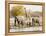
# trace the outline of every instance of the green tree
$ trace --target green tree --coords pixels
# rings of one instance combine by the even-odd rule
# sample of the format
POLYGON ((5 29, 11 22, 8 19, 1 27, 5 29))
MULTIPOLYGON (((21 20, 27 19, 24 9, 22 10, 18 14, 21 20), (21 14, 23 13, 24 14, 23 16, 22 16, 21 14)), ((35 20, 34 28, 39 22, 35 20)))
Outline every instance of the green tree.
POLYGON ((13 14, 11 15, 15 17, 16 16, 20 16, 24 15, 24 7, 22 6, 17 6, 13 7, 11 13, 13 14))

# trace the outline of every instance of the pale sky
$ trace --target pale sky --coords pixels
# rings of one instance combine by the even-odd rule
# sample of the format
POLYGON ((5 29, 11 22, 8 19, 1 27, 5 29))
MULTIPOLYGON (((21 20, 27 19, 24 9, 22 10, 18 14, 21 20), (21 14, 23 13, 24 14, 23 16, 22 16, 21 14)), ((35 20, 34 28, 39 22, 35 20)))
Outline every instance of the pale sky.
MULTIPOLYGON (((20 5, 23 6, 26 8, 27 12, 29 11, 30 8, 30 11, 38 11, 42 12, 42 6, 38 5, 20 5)), ((12 7, 17 6, 21 6, 17 4, 10 4, 10 9, 11 11, 12 7)))

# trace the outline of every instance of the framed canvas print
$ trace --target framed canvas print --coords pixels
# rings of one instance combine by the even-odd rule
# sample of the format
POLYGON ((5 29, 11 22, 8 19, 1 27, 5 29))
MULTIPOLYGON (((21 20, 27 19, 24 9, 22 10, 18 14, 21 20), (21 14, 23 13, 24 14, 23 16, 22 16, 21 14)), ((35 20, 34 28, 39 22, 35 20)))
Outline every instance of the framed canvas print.
POLYGON ((6 36, 9 35, 14 35, 27 34, 31 34, 44 33, 45 31, 44 27, 45 29, 45 10, 44 12, 45 8, 45 4, 41 2, 29 2, 17 1, 6 1, 5 6, 6 4, 5 8, 6 12, 5 13, 6 19, 5 17, 6 21, 5 20, 6 24, 6 29, 5 27, 6 31, 5 29, 6 35, 6 36))

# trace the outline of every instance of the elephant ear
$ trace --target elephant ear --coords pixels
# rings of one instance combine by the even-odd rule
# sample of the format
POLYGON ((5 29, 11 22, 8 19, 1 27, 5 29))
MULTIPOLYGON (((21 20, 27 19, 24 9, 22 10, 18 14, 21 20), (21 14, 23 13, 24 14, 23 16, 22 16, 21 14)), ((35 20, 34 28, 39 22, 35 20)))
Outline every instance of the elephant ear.
POLYGON ((11 11, 12 16, 23 16, 25 14, 24 11, 24 6, 14 6, 11 11))

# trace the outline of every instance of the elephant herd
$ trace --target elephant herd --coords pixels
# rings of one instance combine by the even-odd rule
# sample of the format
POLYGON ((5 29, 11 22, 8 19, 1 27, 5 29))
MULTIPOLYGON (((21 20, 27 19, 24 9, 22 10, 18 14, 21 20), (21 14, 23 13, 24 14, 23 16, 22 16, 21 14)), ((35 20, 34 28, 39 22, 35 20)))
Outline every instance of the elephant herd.
POLYGON ((13 24, 17 27, 31 27, 36 25, 40 25, 39 22, 39 20, 34 18, 29 18, 31 19, 24 17, 15 17, 15 24, 13 24))

